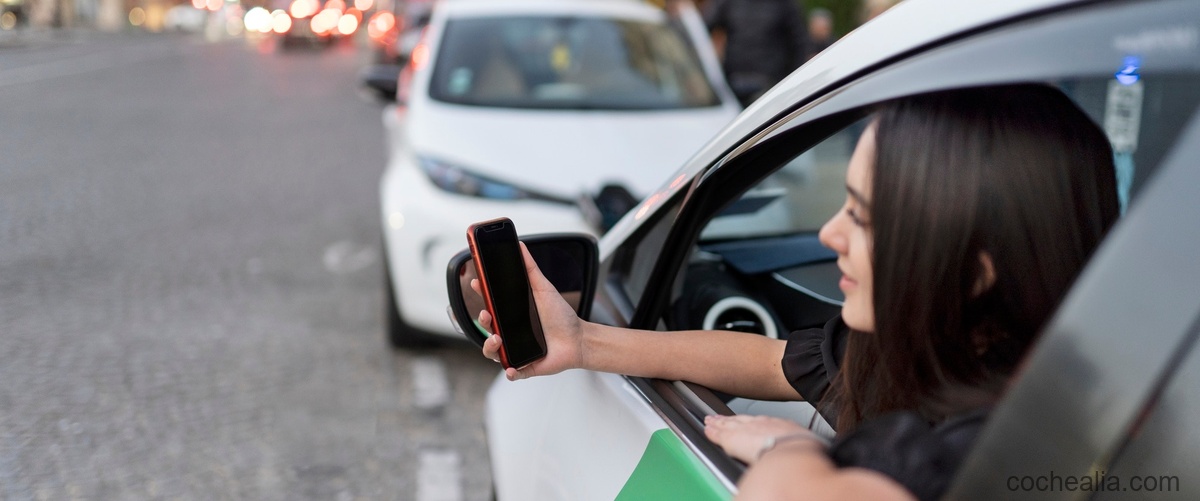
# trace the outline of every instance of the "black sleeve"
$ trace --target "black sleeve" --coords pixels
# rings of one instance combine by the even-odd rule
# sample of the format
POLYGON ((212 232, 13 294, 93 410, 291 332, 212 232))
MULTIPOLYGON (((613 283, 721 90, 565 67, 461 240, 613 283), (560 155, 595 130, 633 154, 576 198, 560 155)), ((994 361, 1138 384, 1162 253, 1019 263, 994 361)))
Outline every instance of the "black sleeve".
POLYGON ((785 377, 801 397, 813 404, 827 421, 833 426, 835 411, 830 404, 817 405, 825 395, 833 380, 837 375, 848 329, 839 315, 829 321, 821 328, 813 328, 789 333, 781 365, 785 377))
POLYGON ((792 71, 806 62, 809 43, 807 20, 801 7, 793 2, 787 0, 783 21, 784 22, 792 58, 792 71))
POLYGON ((936 427, 931 427, 929 423, 915 412, 897 412, 866 421, 850 433, 837 438, 829 451, 830 458, 840 467, 860 467, 870 469, 886 475, 902 485, 920 500, 938 500, 947 490, 959 466, 963 462, 986 420, 987 410, 981 409, 950 419, 936 427))

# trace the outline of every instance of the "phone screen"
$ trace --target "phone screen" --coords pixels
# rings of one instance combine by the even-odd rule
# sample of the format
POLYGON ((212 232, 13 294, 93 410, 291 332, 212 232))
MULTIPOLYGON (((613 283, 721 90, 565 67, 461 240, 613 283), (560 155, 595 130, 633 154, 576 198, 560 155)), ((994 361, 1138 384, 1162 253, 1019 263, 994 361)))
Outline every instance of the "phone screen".
POLYGON ((506 358, 510 366, 520 368, 546 355, 546 343, 527 278, 524 261, 518 242, 515 227, 510 220, 503 219, 473 226, 476 254, 494 310, 492 313, 497 330, 501 334, 506 358))

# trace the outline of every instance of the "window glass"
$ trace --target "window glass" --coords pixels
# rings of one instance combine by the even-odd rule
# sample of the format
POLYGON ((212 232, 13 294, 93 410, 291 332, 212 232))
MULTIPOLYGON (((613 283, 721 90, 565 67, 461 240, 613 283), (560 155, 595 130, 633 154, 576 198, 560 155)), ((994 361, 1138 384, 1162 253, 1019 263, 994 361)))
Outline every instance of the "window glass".
POLYGON ((632 248, 621 252, 629 252, 617 267, 620 271, 619 281, 631 305, 636 305, 641 299, 663 246, 680 207, 677 202, 670 207, 663 209, 664 215, 654 222, 640 239, 633 242, 632 248))
MULTIPOLYGON (((1139 75, 1134 78, 1099 77, 1068 79, 1051 82, 1069 96, 1105 130, 1113 147, 1121 200, 1123 209, 1171 147, 1200 101, 1200 76, 1183 74, 1139 75)), ((866 123, 864 119, 797 156, 744 194, 710 221, 701 234, 701 242, 816 232, 844 201, 844 173, 855 144, 866 123)))
POLYGON ((579 109, 665 109, 712 106, 719 103, 691 46, 672 25, 595 17, 499 17, 455 20, 447 23, 431 81, 430 95, 435 100, 470 105, 520 108, 579 109))
POLYGON ((819 231, 820 227, 844 202, 845 171, 858 138, 867 123, 863 120, 839 132, 808 150, 793 158, 713 218, 701 233, 701 242, 735 238, 739 239, 819 231))
MULTIPOLYGON (((822 225, 841 207, 845 196, 845 171, 859 135, 865 128, 869 117, 838 132, 813 147, 793 157, 710 219, 701 233, 691 259, 672 296, 673 308, 665 315, 671 328, 682 329, 746 325, 748 330, 760 333, 782 332, 819 325, 837 313, 842 298, 833 252, 820 245, 817 235, 822 225), (722 309, 733 303, 739 304, 737 312, 722 309)), ((1196 75, 1143 73, 1133 66, 1123 74, 1061 79, 1052 83, 1073 99, 1107 134, 1113 146, 1119 194, 1123 211, 1172 147, 1200 101, 1200 79, 1196 75)))
POLYGON ((784 160, 777 169, 711 218, 701 232, 699 241, 681 277, 677 280, 666 322, 672 329, 708 329, 735 330, 780 338, 791 330, 821 325, 839 312, 843 293, 836 287, 839 275, 833 253, 819 244, 817 233, 826 220, 842 206, 845 195, 845 172, 858 138, 868 121, 864 118, 837 132, 810 148, 784 160))
POLYGON ((1061 80, 1056 84, 1096 121, 1106 132, 1113 147, 1118 180, 1118 188, 1123 212, 1155 168, 1169 151, 1200 101, 1200 76, 1193 74, 1142 74, 1137 58, 1128 58, 1126 67, 1113 76, 1061 80))

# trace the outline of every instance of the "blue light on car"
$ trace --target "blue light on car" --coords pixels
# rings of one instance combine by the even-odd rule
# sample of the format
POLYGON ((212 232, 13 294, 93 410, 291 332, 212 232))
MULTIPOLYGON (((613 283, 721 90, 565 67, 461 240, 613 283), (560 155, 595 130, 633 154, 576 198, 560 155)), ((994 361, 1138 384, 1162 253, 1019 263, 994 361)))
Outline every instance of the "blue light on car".
POLYGON ((565 203, 572 203, 571 201, 552 196, 544 195, 475 174, 459 166, 433 158, 417 155, 418 165, 434 184, 445 191, 463 195, 498 200, 515 200, 532 199, 565 203))
POLYGON ((1125 57, 1120 70, 1115 73, 1115 78, 1120 84, 1128 86, 1137 82, 1140 78, 1139 72, 1140 64, 1140 59, 1136 56, 1125 57))
POLYGON ((502 199, 516 199, 527 198, 522 191, 512 186, 499 183, 485 181, 480 185, 478 195, 485 198, 502 199))
POLYGON ((485 198, 512 200, 526 198, 523 191, 513 186, 491 180, 471 173, 456 165, 428 157, 418 156, 418 163, 420 167, 435 185, 444 190, 454 193, 485 198))

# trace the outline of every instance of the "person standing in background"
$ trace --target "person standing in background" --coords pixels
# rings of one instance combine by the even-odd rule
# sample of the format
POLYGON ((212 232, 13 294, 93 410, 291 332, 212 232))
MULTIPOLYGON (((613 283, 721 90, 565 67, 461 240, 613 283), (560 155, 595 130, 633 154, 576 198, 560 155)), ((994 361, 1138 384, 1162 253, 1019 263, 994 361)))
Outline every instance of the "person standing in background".
POLYGON ((833 36, 833 21, 832 14, 829 10, 822 8, 816 8, 809 13, 808 22, 808 35, 809 37, 806 56, 806 60, 810 59, 830 46, 835 40, 833 36))
POLYGON ((864 0, 862 8, 862 22, 864 23, 876 17, 889 9, 901 1, 902 0, 864 0))
POLYGON ((806 60, 808 36, 801 7, 793 0, 711 0, 706 6, 704 13, 705 21, 710 32, 718 32, 724 35, 723 68, 727 81, 743 106, 747 106, 768 89, 780 81, 806 60))

